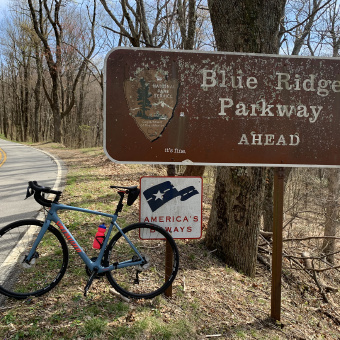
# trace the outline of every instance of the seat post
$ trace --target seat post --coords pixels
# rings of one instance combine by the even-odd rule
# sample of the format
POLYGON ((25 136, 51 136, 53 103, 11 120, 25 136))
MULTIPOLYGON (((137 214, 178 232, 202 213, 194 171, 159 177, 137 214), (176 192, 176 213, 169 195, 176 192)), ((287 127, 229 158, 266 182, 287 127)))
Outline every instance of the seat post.
POLYGON ((118 191, 119 196, 120 194, 120 199, 117 205, 116 212, 115 210, 115 215, 119 216, 118 215, 118 213, 122 211, 123 205, 123 201, 125 193, 125 191, 118 191))

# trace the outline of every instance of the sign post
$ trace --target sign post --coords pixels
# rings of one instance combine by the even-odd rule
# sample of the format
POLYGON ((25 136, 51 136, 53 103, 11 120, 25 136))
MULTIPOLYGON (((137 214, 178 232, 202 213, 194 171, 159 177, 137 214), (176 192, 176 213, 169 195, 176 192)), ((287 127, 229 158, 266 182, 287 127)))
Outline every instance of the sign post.
MULTIPOLYGON (((166 282, 169 278, 171 274, 171 269, 173 265, 173 256, 171 247, 168 241, 166 241, 166 245, 165 262, 165 280, 166 282)), ((165 291, 165 296, 170 297, 172 297, 172 283, 165 291)))
MULTIPOLYGON (((166 245, 165 262, 165 281, 169 280, 168 279, 171 274, 171 272, 170 268, 172 268, 173 264, 172 255, 172 251, 168 241, 166 241, 166 245)), ((172 177, 176 175, 176 168, 174 164, 169 164, 167 167, 167 175, 172 177)), ((165 296, 170 297, 172 297, 172 283, 165 291, 165 296)))
POLYGON ((281 309, 281 284, 282 262, 282 239, 283 217, 284 184, 284 168, 275 168, 274 173, 274 200, 273 223, 273 239, 272 262, 272 272, 271 307, 271 317, 275 320, 280 321, 281 309))

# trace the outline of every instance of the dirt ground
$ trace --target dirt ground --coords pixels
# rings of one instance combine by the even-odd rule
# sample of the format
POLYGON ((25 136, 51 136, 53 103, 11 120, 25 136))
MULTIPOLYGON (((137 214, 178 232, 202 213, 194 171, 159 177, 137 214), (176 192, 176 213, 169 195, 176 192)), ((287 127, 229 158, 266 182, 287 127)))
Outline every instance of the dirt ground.
MULTIPOLYGON (((111 338, 132 339, 136 338, 145 339, 205 339, 209 338, 227 339, 340 339, 340 294, 338 290, 340 283, 340 272, 335 269, 322 276, 322 280, 336 289, 321 293, 317 283, 302 270, 293 270, 291 259, 283 258, 281 321, 277 323, 270 318, 271 302, 271 270, 263 262, 257 262, 256 278, 250 278, 230 268, 214 255, 214 250, 209 250, 204 246, 204 237, 200 240, 178 241, 180 256, 180 269, 174 284, 172 297, 156 302, 139 301, 129 302, 125 313, 113 320, 108 326, 121 327, 125 328, 125 335, 117 337, 109 332, 88 337, 75 333, 74 339, 92 338, 97 339, 111 338), (130 332, 135 326, 151 315, 165 326, 185 324, 185 329, 178 333, 174 331, 166 336, 147 330, 134 337, 130 332), (149 307, 147 315, 145 309, 149 307), (325 302, 325 296, 329 302, 325 302)), ((67 166, 70 174, 76 169, 83 168, 102 177, 111 178, 112 184, 131 185, 138 184, 140 176, 153 175, 166 175, 165 167, 146 165, 119 165, 110 162, 101 151, 96 150, 91 154, 83 150, 74 150, 49 144, 35 146, 50 152, 62 159, 67 166)), ((205 178, 203 213, 203 228, 207 227, 213 187, 213 180, 205 178)), ((2 321, 11 313, 19 316, 23 306, 23 302, 9 301, 1 311, 3 314, 2 321)), ((54 301, 60 301, 64 298, 49 294, 38 303, 35 308, 48 308, 54 301)), ((261 255, 270 263, 270 244, 263 243, 261 248, 268 252, 261 255)), ((78 307, 73 300, 66 301, 68 313, 73 314, 72 309, 78 307)), ((2 332, 8 338, 17 333, 6 326, 2 332)), ((138 203, 128 218, 135 221, 138 217, 138 203)), ((64 197, 65 202, 72 201, 72 197, 66 191, 64 197)), ((47 318, 43 326, 57 327, 47 318)), ((60 331, 58 338, 70 338, 60 331)), ((115 303, 119 303, 119 297, 112 297, 115 303)), ((28 335, 28 329, 24 338, 35 338, 28 335)), ((19 328, 15 323, 11 322, 14 329, 19 328)), ((80 302, 85 306, 88 302, 80 302)))

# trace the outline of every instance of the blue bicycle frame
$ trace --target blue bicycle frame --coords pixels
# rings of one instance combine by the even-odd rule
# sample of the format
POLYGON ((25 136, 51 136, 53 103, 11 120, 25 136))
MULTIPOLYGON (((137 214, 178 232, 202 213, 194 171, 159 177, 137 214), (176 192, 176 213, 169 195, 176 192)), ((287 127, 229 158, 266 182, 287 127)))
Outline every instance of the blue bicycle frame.
POLYGON ((51 207, 49 210, 44 223, 35 240, 31 249, 25 260, 29 263, 34 256, 37 247, 47 230, 51 222, 51 221, 55 222, 63 234, 77 252, 91 272, 96 268, 98 274, 101 273, 133 265, 138 265, 143 263, 142 256, 116 222, 118 215, 116 214, 110 214, 77 207, 75 207, 57 203, 52 203, 51 207), (111 218, 111 222, 97 258, 94 262, 88 257, 71 233, 63 223, 56 212, 59 210, 69 210, 98 215, 111 218), (118 263, 114 263, 107 267, 102 266, 102 259, 114 225, 119 232, 120 232, 130 246, 139 258, 139 260, 129 260, 118 263))

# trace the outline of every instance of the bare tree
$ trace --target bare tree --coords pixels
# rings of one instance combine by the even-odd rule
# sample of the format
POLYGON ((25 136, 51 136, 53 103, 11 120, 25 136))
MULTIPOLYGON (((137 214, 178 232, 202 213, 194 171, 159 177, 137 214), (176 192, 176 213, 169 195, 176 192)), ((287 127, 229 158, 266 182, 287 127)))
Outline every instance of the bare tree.
POLYGON ((316 49, 322 49, 322 39, 320 39, 318 31, 321 22, 325 21, 325 14, 329 9, 336 5, 337 0, 304 0, 300 1, 288 0, 287 2, 285 19, 282 22, 280 33, 281 50, 287 54, 298 55, 302 53, 306 54, 307 52, 314 56, 316 49), (304 46, 306 50, 302 50, 304 46))
POLYGON ((296 27, 295 32, 295 37, 294 46, 291 54, 293 55, 297 55, 300 53, 301 49, 305 42, 308 35, 309 36, 310 35, 314 22, 315 24, 316 17, 318 13, 323 0, 313 0, 313 3, 311 7, 309 3, 308 9, 308 13, 307 20, 304 25, 303 25, 296 27))
POLYGON ((176 1, 174 2, 170 0, 157 0, 147 3, 143 0, 136 0, 132 3, 128 0, 120 0, 120 13, 117 11, 113 12, 109 6, 106 0, 100 0, 105 10, 113 21, 113 27, 103 26, 107 29, 128 39, 130 44, 135 47, 139 47, 143 46, 148 47, 161 47, 165 44, 171 24, 175 15, 176 7, 176 1))
POLYGON ((90 38, 90 43, 87 49, 86 55, 82 58, 73 78, 71 86, 68 90, 69 96, 67 101, 62 101, 62 83, 61 83, 63 67, 63 56, 65 27, 62 21, 62 16, 63 0, 39 0, 38 3, 28 0, 29 8, 34 29, 43 46, 44 55, 47 65, 52 88, 49 90, 45 80, 43 84, 44 91, 50 105, 53 114, 54 138, 54 142, 62 142, 62 134, 61 125, 62 119, 70 113, 75 103, 75 93, 78 82, 83 71, 95 48, 95 40, 94 29, 96 21, 96 0, 93 3, 93 10, 91 19, 90 38), (48 25, 44 25, 47 20, 48 25))
MULTIPOLYGON (((30 106, 31 86, 32 64, 32 46, 29 38, 25 33, 25 28, 27 23, 27 19, 24 15, 17 13, 16 15, 7 20, 8 26, 7 24, 3 31, 7 37, 2 39, 1 43, 5 57, 5 60, 7 60, 8 72, 11 76, 11 80, 7 79, 8 85, 11 84, 12 88, 12 106, 11 110, 13 119, 11 120, 13 128, 15 131, 15 137, 20 141, 27 141, 30 106)), ((9 103, 9 101, 5 99, 4 103, 9 103)), ((8 117, 6 113, 6 120, 8 117)))
POLYGON ((178 0, 178 16, 177 16, 182 39, 182 48, 186 50, 191 50, 194 48, 194 44, 196 24, 197 17, 196 8, 196 0, 189 0, 187 4, 187 1, 178 0), (186 4, 188 6, 188 10, 186 10, 186 4))

